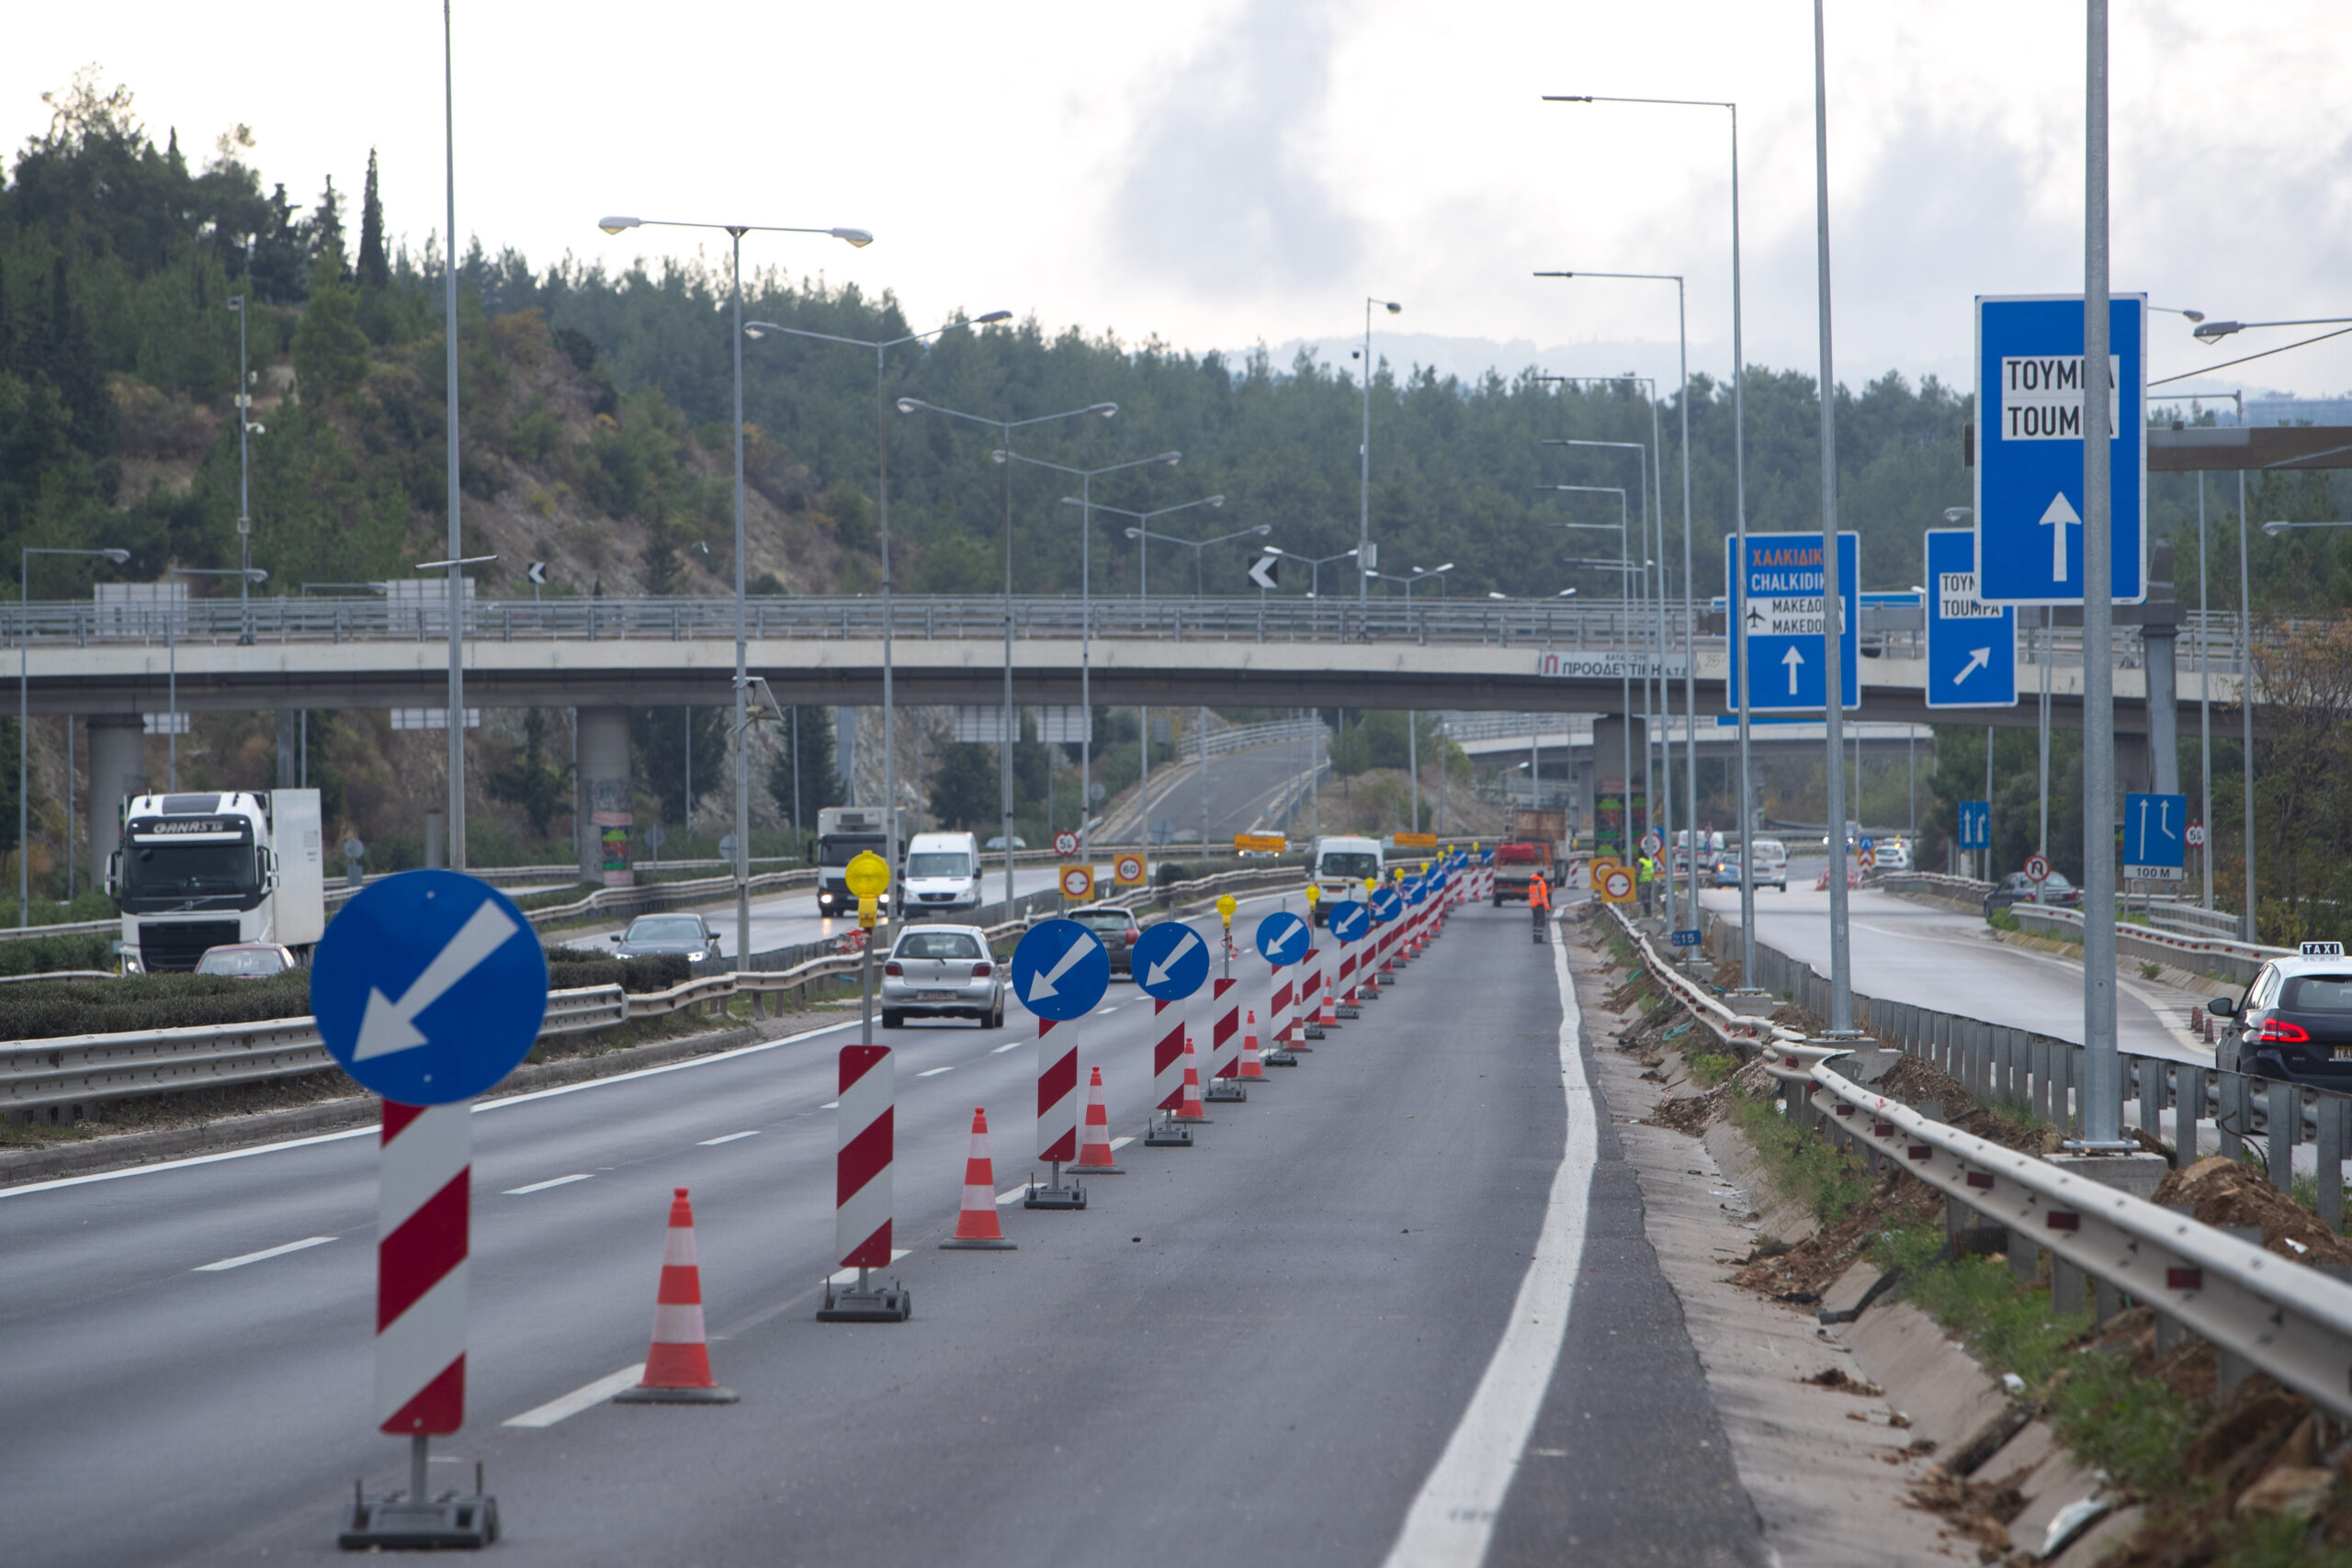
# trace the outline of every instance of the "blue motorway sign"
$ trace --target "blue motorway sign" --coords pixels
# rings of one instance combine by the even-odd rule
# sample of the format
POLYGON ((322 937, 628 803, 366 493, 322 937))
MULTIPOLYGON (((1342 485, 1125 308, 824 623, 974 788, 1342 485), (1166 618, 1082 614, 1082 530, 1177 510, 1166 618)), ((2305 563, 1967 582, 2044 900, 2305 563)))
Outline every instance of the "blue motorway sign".
POLYGON ((1670 932, 1670 945, 1676 948, 1695 948, 1701 944, 1702 932, 1697 929, 1679 929, 1670 932))
POLYGON ((1990 808, 1987 801, 1962 801, 1958 803, 1958 847, 1963 850, 1984 850, 1990 848, 1990 808))
POLYGON ((1286 911, 1277 911, 1263 918, 1255 929, 1254 944, 1261 956, 1276 968, 1300 961, 1312 946, 1311 933, 1303 919, 1286 911))
POLYGON ((1066 1021, 1088 1015, 1104 995, 1109 980, 1109 956, 1101 940, 1082 924, 1065 919, 1051 919, 1029 929, 1017 946, 1012 963, 1012 987, 1016 998, 1035 1015, 1052 1021, 1066 1021))
POLYGON ((1328 926, 1337 939, 1345 942, 1353 942, 1364 937, 1371 926, 1370 914, 1363 903, 1353 900, 1342 900, 1331 906, 1327 919, 1328 926))
POLYGON ((1368 901, 1370 913, 1375 923, 1385 924, 1391 922, 1399 915, 1404 904, 1404 897, 1398 888, 1384 886, 1372 893, 1368 901))
MULTIPOLYGON (((1976 325, 1978 434, 1974 470, 1979 599, 1990 604, 2080 604, 2083 600, 2083 303, 2080 296, 1978 297, 1976 325)), ((2143 296, 2121 295, 2110 299, 2112 598, 2120 604, 2144 601, 2146 577, 2144 374, 2146 316, 2143 296)))
MULTIPOLYGON (((1749 675, 1745 689, 1750 713, 1818 712, 1826 708, 1824 578, 1820 534, 1748 534, 1748 558, 1744 571, 1734 565, 1739 541, 1736 533, 1725 537, 1726 579, 1734 585, 1730 612, 1745 624, 1749 675)), ((1859 535, 1840 532, 1838 561, 1842 606, 1841 669, 1842 707, 1859 707, 1859 535)), ((1730 639, 1734 693, 1740 692, 1740 638, 1730 639)))
POLYGON ((1209 975, 1210 945, 1192 927, 1179 920, 1169 920, 1148 927, 1138 938, 1130 954, 1134 979, 1145 993, 1161 1000, 1179 1000, 1194 994, 1209 975))
POLYGON ((364 1087, 390 1100, 413 1105, 449 1104, 470 1099, 498 1083, 526 1055, 539 1032, 548 990, 545 954, 528 920, 504 895, 472 878, 446 870, 407 872, 369 885, 343 907, 316 948, 310 995, 321 1037, 337 1062, 364 1087))
POLYGON ((2188 804, 2187 795, 2135 793, 2126 794, 2123 823, 2122 875, 2145 880, 2181 880, 2184 875, 2188 804))
POLYGON ((2015 607, 1989 605, 1977 598, 1976 536, 1971 529, 1938 529, 1926 532, 1927 635, 1927 707, 2013 707, 2018 700, 2015 607))

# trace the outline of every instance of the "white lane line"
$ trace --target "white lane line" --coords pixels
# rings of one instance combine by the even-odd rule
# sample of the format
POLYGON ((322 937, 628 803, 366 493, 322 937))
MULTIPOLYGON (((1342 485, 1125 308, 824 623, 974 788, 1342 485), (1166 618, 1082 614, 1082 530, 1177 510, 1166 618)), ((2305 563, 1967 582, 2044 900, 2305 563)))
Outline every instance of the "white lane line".
POLYGON ((1017 1048, 1027 1042, 1020 1039, 1016 1039, 992 1049, 989 1054, 993 1055, 1003 1054, 1017 1048))
MULTIPOLYGON (((840 1269, 829 1277, 829 1282, 834 1285, 853 1285, 856 1280, 858 1270, 854 1268, 840 1269)), ((890 1260, 893 1265, 909 1254, 909 1249, 894 1248, 890 1255, 890 1260)))
POLYGON ((1029 1185, 1025 1182, 996 1196, 995 1201, 1000 1207, 1020 1201, 1025 1196, 1029 1185))
POLYGON ((1568 1322, 1584 1243, 1590 1184, 1597 1154, 1597 1134, 1591 1094, 1578 1046, 1579 1020, 1564 942, 1552 943, 1562 1012, 1558 1046, 1566 1103, 1566 1134, 1535 1249, 1521 1284, 1510 1319, 1457 1427, 1411 1506, 1383 1568, 1446 1568, 1483 1562, 1507 1495, 1551 1382, 1568 1322))
POLYGON ((826 1102, 817 1108, 826 1110, 838 1109, 840 1101, 835 1100, 835 1101, 826 1102))
POLYGON ((211 1272, 224 1271, 332 1242, 337 1238, 329 1235, 307 1238, 198 1266, 190 1271, 211 1272))
POLYGON ((645 1364, 637 1362, 549 1402, 503 1421, 501 1425, 508 1427, 544 1428, 605 1401, 625 1389, 635 1385, 643 1378, 645 1364))
POLYGON ((1133 1135, 1123 1135, 1112 1140, 1110 1146, 1111 1150, 1114 1152, 1135 1142, 1133 1135))
POLYGON ((716 1146, 761 1134, 762 1130, 755 1129, 734 1133, 706 1140, 699 1141, 698 1146, 716 1146))
POLYGON ((1102 1007, 1097 1010, 1094 1016, 1106 1016, 1118 1010, 1118 1006, 1115 1004, 1102 1007))
POLYGON ((946 1066, 925 1070, 913 1076, 922 1078, 941 1075, 955 1070, 954 1066, 946 1066))
POLYGON ((594 1179, 591 1173, 576 1173, 505 1190, 503 1195, 526 1195, 572 1183, 594 1179))

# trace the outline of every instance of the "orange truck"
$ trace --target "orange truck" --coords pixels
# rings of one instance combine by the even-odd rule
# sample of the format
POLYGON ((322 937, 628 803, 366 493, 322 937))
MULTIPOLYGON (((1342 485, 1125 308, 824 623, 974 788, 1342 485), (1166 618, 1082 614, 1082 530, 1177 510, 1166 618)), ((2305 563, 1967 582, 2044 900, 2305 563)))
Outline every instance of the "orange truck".
POLYGON ((1560 883, 1560 852, 1566 834, 1566 813, 1556 810, 1517 809, 1513 812, 1510 829, 1495 850, 1492 903, 1497 906, 1512 901, 1526 902, 1532 876, 1539 871, 1555 890, 1560 883))

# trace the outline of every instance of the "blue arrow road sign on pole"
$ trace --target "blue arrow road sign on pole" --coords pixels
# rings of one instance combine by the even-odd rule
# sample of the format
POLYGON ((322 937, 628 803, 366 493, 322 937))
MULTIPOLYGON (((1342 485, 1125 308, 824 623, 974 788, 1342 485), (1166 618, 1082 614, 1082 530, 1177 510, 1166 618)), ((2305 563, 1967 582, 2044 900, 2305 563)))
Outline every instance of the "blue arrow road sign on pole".
MULTIPOLYGON (((1979 297, 1977 303, 1977 427, 1974 522, 1981 601, 2008 604, 2080 604, 2083 598, 2082 559, 2083 449, 2083 303, 2080 296, 1979 297)), ((2146 316, 2143 295, 2111 297, 2112 528, 2113 598, 2116 603, 2143 603, 2146 579, 2144 372, 2146 316)))
POLYGON ((1346 900, 1334 905, 1329 911, 1327 923, 1336 938, 1344 942, 1353 942, 1364 936, 1370 928, 1370 915, 1364 904, 1352 900, 1346 900))
POLYGON ((1191 927, 1179 920, 1168 920, 1147 929, 1137 940, 1131 953, 1132 976, 1140 988, 1159 1000, 1180 1000, 1193 994, 1207 977, 1210 961, 1208 943, 1191 927))
POLYGON ((1963 850, 1984 850, 1990 848, 1990 803, 1984 801, 1962 801, 1958 804, 1958 847, 1963 850))
POLYGON ((411 871, 371 885, 344 906, 316 949, 310 996, 321 1038, 335 1059, 361 1085, 386 1099, 413 1106, 451 1104, 480 1095, 503 1078, 529 1053, 544 1017, 548 982, 544 953, 527 919, 505 896, 470 877, 442 870, 411 871))
POLYGON ((1927 707, 2014 707, 2018 701, 2015 608, 1986 604, 1976 597, 1975 536, 1972 529, 1929 530, 1926 533, 1927 634, 1927 707))
POLYGON ((1100 939, 1083 924, 1065 919, 1052 919, 1033 927, 1017 944, 1012 965, 1014 997, 1035 1015, 1059 1022, 1087 1016, 1102 998, 1109 981, 1108 954, 1100 939))
MULTIPOLYGON (((1730 611, 1747 621, 1747 653, 1753 674, 1746 686, 1750 713, 1821 712, 1825 707, 1825 652, 1821 535, 1812 534, 1749 534, 1747 570, 1734 568, 1738 536, 1725 536, 1726 575, 1735 587, 1730 611)), ((1842 615, 1841 663, 1842 707, 1859 707, 1859 546, 1856 533, 1839 534, 1842 615)), ((1729 638, 1735 683, 1739 679, 1739 637, 1729 638)))
POLYGON ((1369 897, 1370 913, 1374 921, 1384 924, 1393 921, 1401 911, 1403 897, 1396 887, 1383 886, 1374 891, 1369 897))
POLYGON ((1257 951, 1268 963, 1277 968, 1301 960, 1311 946, 1311 937, 1306 923, 1297 916, 1287 911, 1277 911, 1263 918, 1256 928, 1253 940, 1257 951))
POLYGON ((2188 801, 2186 795, 2126 793, 2123 826, 2122 874, 2130 879, 2177 881, 2184 878, 2188 801))

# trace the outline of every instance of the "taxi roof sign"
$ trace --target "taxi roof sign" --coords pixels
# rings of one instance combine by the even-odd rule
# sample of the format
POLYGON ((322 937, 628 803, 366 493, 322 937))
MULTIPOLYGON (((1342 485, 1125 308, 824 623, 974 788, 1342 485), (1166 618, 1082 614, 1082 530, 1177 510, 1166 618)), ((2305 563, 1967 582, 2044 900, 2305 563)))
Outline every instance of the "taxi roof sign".
POLYGON ((2344 943, 2336 941, 2307 941, 2300 943, 2300 954, 2305 957, 2343 958, 2346 953, 2344 943))

